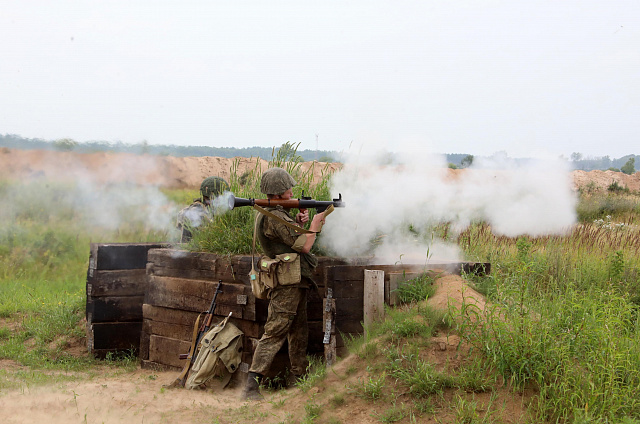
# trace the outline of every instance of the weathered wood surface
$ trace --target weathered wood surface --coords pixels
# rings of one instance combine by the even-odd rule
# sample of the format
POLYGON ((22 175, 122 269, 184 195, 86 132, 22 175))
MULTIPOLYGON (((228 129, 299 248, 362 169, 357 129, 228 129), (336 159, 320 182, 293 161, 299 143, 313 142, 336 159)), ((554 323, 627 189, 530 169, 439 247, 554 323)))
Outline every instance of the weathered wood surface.
POLYGON ((180 354, 188 353, 190 348, 190 342, 151 334, 149 344, 149 361, 178 368, 182 368, 185 364, 185 360, 178 359, 180 354))
POLYGON ((364 285, 363 312, 364 326, 366 328, 375 322, 384 319, 384 271, 374 270, 365 270, 364 275, 364 285))
MULTIPOLYGON (((188 341, 192 340, 193 328, 199 313, 195 312, 165 308, 144 304, 143 309, 144 320, 143 325, 143 331, 148 333, 188 341)), ((258 338, 262 335, 264 323, 235 318, 233 314, 229 322, 236 325, 246 336, 258 338)), ((215 325, 223 320, 223 317, 216 317, 211 321, 215 325)))
POLYGON ((146 290, 147 282, 146 269, 117 270, 98 270, 94 271, 93 275, 87 278, 86 292, 88 297, 121 296, 144 296, 146 290))
POLYGON ((134 322, 130 323, 99 323, 87 324, 88 328, 88 348, 91 353, 95 353, 96 350, 106 350, 121 351, 133 349, 136 350, 139 348, 142 323, 134 322))
POLYGON ((159 248, 167 245, 163 243, 110 243, 106 244, 96 243, 91 243, 90 248, 90 254, 89 275, 95 270, 114 270, 137 269, 146 269, 147 255, 150 249, 159 248))
POLYGON ((141 322, 142 318, 142 305, 144 296, 127 296, 123 297, 95 297, 87 299, 86 311, 87 323, 93 323, 118 322, 136 321, 141 322))
MULTIPOLYGON (((218 282, 170 277, 162 277, 154 275, 149 277, 149 286, 145 298, 145 303, 150 305, 195 312, 207 311, 213 298, 218 282)), ((253 321, 266 319, 266 303, 257 302, 248 285, 227 282, 223 282, 222 291, 216 299, 216 308, 214 314, 220 316, 227 316, 231 311, 234 317, 253 321)))
MULTIPOLYGON (((154 249, 149 251, 147 269, 148 275, 216 281, 220 280, 251 285, 248 275, 251 269, 251 256, 243 255, 224 256, 203 252, 192 252, 169 249, 154 249)), ((324 268, 346 263, 342 259, 327 257, 318 257, 319 264, 312 277, 319 286, 324 287, 324 268)), ((257 262, 259 254, 254 258, 257 262)))

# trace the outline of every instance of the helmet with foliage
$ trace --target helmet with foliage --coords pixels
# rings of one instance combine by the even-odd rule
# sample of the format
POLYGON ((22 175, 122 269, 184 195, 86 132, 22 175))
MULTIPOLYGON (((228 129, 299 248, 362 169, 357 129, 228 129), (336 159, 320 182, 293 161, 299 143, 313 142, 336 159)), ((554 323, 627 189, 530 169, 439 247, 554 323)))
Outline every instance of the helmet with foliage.
POLYGON ((223 178, 216 176, 212 176, 203 180, 202 185, 201 183, 200 191, 203 197, 208 197, 210 198, 215 197, 230 189, 229 184, 223 178))
POLYGON ((260 189, 263 194, 272 195, 281 195, 286 191, 296 185, 295 179, 285 170, 279 167, 275 167, 269 169, 263 173, 261 180, 260 189))

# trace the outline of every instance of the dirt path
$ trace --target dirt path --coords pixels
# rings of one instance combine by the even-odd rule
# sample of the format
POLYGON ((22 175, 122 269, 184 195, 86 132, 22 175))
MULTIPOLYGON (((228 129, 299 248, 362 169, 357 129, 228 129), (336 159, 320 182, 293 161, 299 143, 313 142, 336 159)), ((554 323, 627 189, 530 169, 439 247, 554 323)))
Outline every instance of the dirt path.
MULTIPOLYGON (((318 384, 305 391, 298 388, 268 392, 262 402, 244 402, 240 400, 241 382, 229 389, 207 392, 162 388, 176 378, 178 372, 162 372, 138 369, 132 372, 118 371, 105 367, 103 374, 98 369, 96 377, 81 378, 77 381, 28 387, 0 392, 0 422, 4 424, 122 423, 252 423, 267 424, 304 422, 309 407, 318 407, 320 417, 314 422, 323 423, 329 422, 355 424, 380 423, 382 416, 389 411, 389 403, 369 401, 357 396, 355 388, 370 377, 359 355, 353 354, 337 363, 318 384)), ((526 405, 531 396, 514 393, 505 387, 497 387, 494 393, 459 393, 452 389, 445 391, 434 412, 421 415, 417 422, 456 423, 455 409, 451 406, 461 395, 476 403, 481 412, 496 397, 501 406, 499 422, 517 422, 526 412, 526 405)), ((436 293, 429 301, 429 305, 437 309, 446 309, 450 304, 458 309, 463 302, 475 304, 481 311, 486 306, 483 297, 468 286, 460 276, 447 275, 436 281, 436 293)), ((440 335, 425 343, 422 355, 438 368, 459 364, 466 360, 467 350, 459 348, 460 337, 440 335)), ((0 371, 14 372, 21 367, 6 361, 0 364, 0 371)), ((410 422, 408 415, 399 422, 410 422)))

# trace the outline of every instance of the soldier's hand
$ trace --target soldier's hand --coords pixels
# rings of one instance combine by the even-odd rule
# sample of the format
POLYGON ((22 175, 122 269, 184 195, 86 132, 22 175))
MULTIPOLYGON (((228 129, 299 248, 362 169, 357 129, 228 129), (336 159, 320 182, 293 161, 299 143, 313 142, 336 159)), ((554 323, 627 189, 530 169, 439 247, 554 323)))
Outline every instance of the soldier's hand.
POLYGON ((307 208, 304 212, 301 212, 296 215, 296 222, 301 225, 303 225, 309 221, 309 212, 307 208))
POLYGON ((319 213, 314 216, 312 222, 311 222, 309 230, 315 232, 320 232, 325 222, 325 218, 324 213, 319 213))

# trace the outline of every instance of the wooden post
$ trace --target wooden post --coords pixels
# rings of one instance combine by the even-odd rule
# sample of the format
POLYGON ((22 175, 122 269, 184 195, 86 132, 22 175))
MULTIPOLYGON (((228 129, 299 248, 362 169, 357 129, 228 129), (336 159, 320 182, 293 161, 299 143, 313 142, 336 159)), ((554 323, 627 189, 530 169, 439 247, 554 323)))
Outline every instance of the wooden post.
POLYGON ((363 311, 364 325, 366 329, 369 326, 374 322, 384 318, 384 271, 376 270, 364 270, 364 288, 363 311))
POLYGON ((336 304, 333 295, 333 288, 327 288, 327 296, 324 300, 323 322, 324 334, 323 344, 324 344, 325 365, 328 367, 332 366, 336 361, 337 357, 336 352, 335 319, 336 304))

